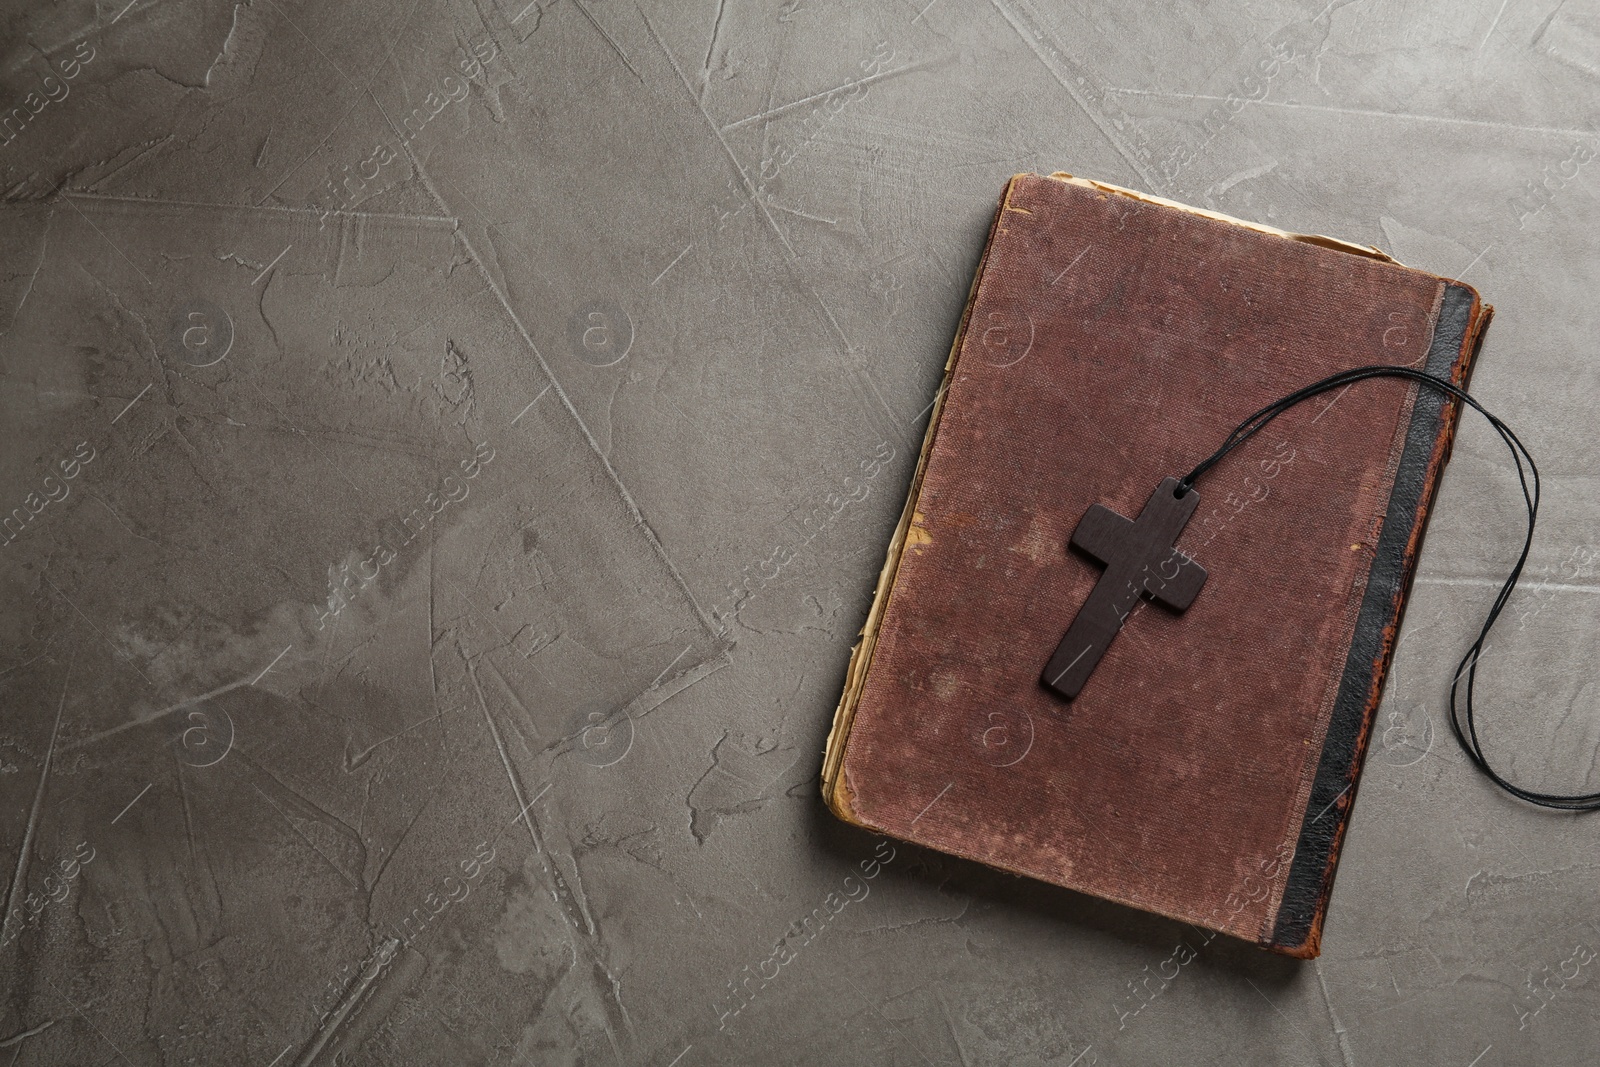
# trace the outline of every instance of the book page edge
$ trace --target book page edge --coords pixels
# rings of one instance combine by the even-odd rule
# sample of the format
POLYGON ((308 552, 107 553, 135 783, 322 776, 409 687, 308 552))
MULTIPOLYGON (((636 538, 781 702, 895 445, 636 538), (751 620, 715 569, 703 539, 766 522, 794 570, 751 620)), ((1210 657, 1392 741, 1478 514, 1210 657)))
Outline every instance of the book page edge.
POLYGON ((1389 254, 1373 246, 1361 245, 1324 235, 1296 233, 1258 223, 1105 182, 1078 177, 1066 172, 1054 172, 1048 176, 1053 179, 1199 215, 1210 219, 1244 227, 1259 232, 1390 263, 1397 263, 1389 254))
POLYGON ((852 806, 847 780, 841 770, 858 701, 873 657, 879 629, 883 621, 905 547, 918 520, 917 506, 927 463, 936 440, 942 413, 999 225, 1019 179, 1032 176, 1018 174, 1009 179, 993 217, 960 320, 947 357, 908 494, 874 589, 873 599, 847 668, 844 686, 825 745, 821 781, 823 798, 834 815, 851 824, 867 826, 852 806))

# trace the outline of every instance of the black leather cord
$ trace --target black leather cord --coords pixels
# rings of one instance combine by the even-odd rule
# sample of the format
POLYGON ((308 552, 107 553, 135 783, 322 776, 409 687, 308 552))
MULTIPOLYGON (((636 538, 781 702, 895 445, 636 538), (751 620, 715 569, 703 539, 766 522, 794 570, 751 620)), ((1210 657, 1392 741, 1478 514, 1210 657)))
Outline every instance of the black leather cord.
POLYGON ((1530 452, 1507 426, 1462 389, 1446 378, 1405 367, 1372 365, 1337 373, 1304 387, 1258 410, 1240 423, 1219 448, 1180 480, 1174 494, 1182 498, 1211 467, 1289 408, 1320 393, 1372 378, 1391 377, 1413 380, 1444 393, 1482 413, 1512 452, 1527 510, 1527 531, 1519 556, 1489 610, 1478 635, 1457 668, 1450 692, 1450 721, 1457 740, 1471 761, 1500 788, 1531 804, 1559 810, 1600 810, 1600 793, 1564 795, 1528 790, 1509 782, 1489 765, 1476 729, 1473 701, 1477 666, 1490 631, 1505 606, 1519 578, 1532 546, 1540 494, 1539 473, 1530 452))

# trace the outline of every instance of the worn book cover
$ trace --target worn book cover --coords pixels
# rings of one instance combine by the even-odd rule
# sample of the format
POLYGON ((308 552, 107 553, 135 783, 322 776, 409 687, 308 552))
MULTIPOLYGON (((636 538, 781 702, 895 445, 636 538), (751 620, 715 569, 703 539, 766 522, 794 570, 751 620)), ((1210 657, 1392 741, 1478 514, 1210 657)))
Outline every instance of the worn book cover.
POLYGON ((1041 686, 1041 671, 1103 570, 1068 543, 1091 504, 1134 517, 1163 477, 1181 477, 1251 412, 1317 379, 1375 362, 1423 369, 1463 385, 1491 311, 1469 286, 1397 264, 1378 249, 1274 229, 1064 174, 1015 176, 1004 191, 942 382, 904 512, 894 533, 826 748, 823 793, 838 817, 881 833, 1235 936, 1290 956, 1315 957, 1344 832, 1431 503, 1460 407, 1403 379, 1365 381, 1299 405, 1221 462, 1198 487, 1203 499, 1175 543, 1210 575, 1183 614, 1146 602, 1136 608, 1074 700, 1041 686))

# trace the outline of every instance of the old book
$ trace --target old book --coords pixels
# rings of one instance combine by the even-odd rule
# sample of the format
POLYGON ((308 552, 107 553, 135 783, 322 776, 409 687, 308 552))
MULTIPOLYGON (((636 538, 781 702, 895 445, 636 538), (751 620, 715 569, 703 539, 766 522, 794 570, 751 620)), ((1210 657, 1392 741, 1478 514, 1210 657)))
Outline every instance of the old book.
POLYGON ((874 831, 1225 933, 1292 956, 1315 957, 1345 828, 1433 494, 1448 455, 1459 406, 1402 379, 1366 381, 1297 406, 1207 474, 1200 503, 1175 543, 1209 575, 1183 614, 1146 602, 1136 608, 1073 700, 1044 688, 1040 673, 1103 569, 1068 543, 1091 504, 1134 517, 1164 477, 1181 477, 1252 411, 1332 372, 1379 362, 1423 369, 1463 384, 1491 312, 1469 286, 1397 264, 1379 250, 1274 229, 1063 174, 1013 177, 998 209, 946 370, 904 511, 893 537, 826 748, 822 790, 837 816, 874 831))

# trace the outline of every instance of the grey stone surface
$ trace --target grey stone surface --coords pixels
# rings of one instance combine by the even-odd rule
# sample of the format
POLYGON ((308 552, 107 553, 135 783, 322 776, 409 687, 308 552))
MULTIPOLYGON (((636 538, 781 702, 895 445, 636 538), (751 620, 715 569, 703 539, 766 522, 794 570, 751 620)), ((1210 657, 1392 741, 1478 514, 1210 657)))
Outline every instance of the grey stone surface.
POLYGON ((1576 1, 1052 4, 1027 1, 403 0, 393 3, 16 0, 0 8, 0 507, 39 510, 0 551, 0 867, 7 907, 23 909, 0 947, 0 1063, 43 1064, 951 1064, 1593 1064, 1600 1031, 1599 823, 1529 810, 1491 789, 1456 750, 1442 711, 1448 676, 1510 559, 1520 523, 1507 457, 1484 424, 1466 422, 1444 485, 1352 824, 1320 961, 1299 964, 1166 921, 901 845, 893 851, 833 820, 816 792, 821 746, 995 201, 1010 173, 1066 169, 1283 227, 1353 239, 1476 285, 1498 309, 1473 390, 1527 440, 1548 475, 1541 537, 1485 667, 1488 742, 1517 779, 1552 789, 1600 788, 1594 635, 1600 615, 1595 439, 1600 15, 1576 1))

